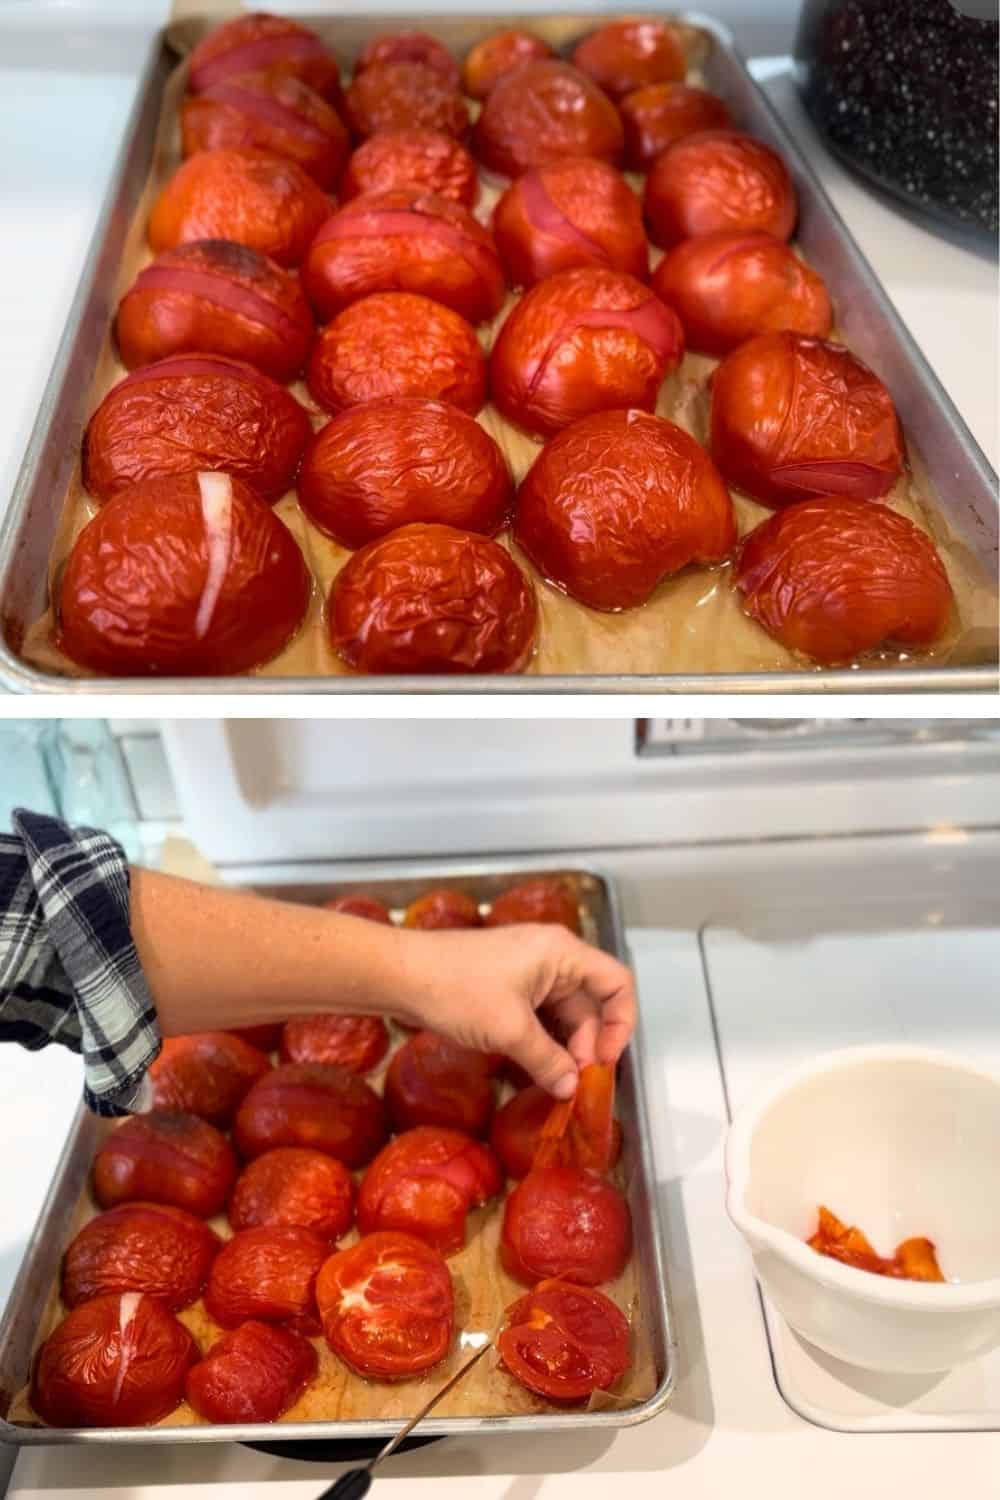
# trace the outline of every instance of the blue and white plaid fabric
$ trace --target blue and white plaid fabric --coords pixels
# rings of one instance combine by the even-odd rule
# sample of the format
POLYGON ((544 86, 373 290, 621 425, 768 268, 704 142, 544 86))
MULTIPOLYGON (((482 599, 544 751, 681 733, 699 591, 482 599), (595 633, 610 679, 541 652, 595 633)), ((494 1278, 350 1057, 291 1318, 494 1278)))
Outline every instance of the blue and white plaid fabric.
POLYGON ((56 818, 18 810, 13 817, 14 835, 0 834, 0 1038, 36 1050, 56 1041, 83 1056, 85 1101, 95 1113, 114 1116, 149 1109, 151 1089, 145 1074, 161 1047, 155 1009, 131 936, 129 920, 129 867, 122 847, 105 833, 86 828, 72 829, 56 818))

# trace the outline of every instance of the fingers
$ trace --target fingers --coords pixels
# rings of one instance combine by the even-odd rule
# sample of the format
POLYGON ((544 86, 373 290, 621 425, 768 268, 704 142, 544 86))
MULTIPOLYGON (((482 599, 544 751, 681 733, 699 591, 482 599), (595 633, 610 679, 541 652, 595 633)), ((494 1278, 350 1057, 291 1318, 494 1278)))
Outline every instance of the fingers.
MULTIPOLYGON (((596 1032, 593 1036, 593 1055, 587 1059, 607 1063, 616 1062, 634 1032, 637 1015, 636 991, 632 972, 617 959, 601 950, 579 941, 570 957, 566 1001, 585 1029, 580 1044, 589 1053, 591 1042, 591 1029, 586 1023, 596 1015, 596 1032)), ((580 1051, 570 1042, 571 1051, 579 1061, 580 1051)))
POLYGON ((529 1073, 534 1082, 558 1099, 567 1099, 575 1092, 578 1074, 574 1057, 547 1032, 534 1013, 530 1011, 521 1035, 507 1046, 508 1055, 529 1073))

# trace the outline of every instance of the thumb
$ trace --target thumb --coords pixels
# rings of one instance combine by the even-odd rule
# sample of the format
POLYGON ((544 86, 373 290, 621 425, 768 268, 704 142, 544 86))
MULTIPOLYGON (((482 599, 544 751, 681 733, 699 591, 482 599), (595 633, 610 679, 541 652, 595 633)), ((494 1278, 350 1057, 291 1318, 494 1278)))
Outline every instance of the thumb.
POLYGON ((568 1099, 575 1093, 578 1077, 577 1066, 571 1054, 552 1037, 532 1011, 523 1036, 508 1048, 508 1055, 530 1075, 534 1082, 558 1099, 568 1099))

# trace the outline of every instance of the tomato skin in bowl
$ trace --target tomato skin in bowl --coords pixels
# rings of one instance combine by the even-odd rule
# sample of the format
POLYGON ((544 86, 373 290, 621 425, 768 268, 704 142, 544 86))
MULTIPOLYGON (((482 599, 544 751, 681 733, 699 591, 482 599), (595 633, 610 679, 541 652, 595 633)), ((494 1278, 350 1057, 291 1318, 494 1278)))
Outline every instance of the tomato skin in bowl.
POLYGON ((250 1319, 214 1343, 206 1355, 188 1371, 184 1395, 197 1413, 211 1423, 274 1422, 290 1407, 317 1373, 318 1359, 315 1349, 302 1335, 290 1329, 250 1319))
POLYGON ((797 215, 797 200, 791 179, 782 158, 767 145, 735 130, 712 130, 682 137, 661 153, 653 162, 646 181, 644 207, 650 237, 655 244, 668 248, 684 239, 723 230, 763 231, 788 240, 794 228, 797 215))
POLYGON ((582 266, 595 266, 622 271, 643 280, 648 274, 648 251, 639 199, 619 172, 604 161, 582 158, 569 158, 527 171, 508 187, 493 211, 493 233, 510 282, 515 286, 530 287, 548 275, 582 266))
POLYGON ((643 85, 682 81, 686 72, 686 60, 682 46, 670 27, 656 20, 623 19, 603 26, 578 42, 572 54, 573 64, 590 77, 613 98, 618 99, 643 85))
POLYGON ((477 200, 479 187, 476 165, 466 148, 455 138, 440 131, 420 129, 379 132, 361 144, 350 157, 339 187, 340 198, 345 202, 363 194, 416 186, 471 208, 477 200))
POLYGON ((513 178, 532 167, 540 166, 567 157, 589 157, 615 164, 621 159, 624 139, 621 121, 613 102, 584 73, 564 62, 548 59, 526 63, 502 75, 488 94, 472 131, 473 152, 489 171, 513 178))
POLYGON ((704 130, 730 129, 734 122, 724 101, 706 90, 680 82, 666 82, 643 86, 625 95, 618 103, 625 134, 625 161, 630 170, 647 172, 657 156, 676 140, 704 130))
POLYGON ((596 1286, 616 1279, 626 1266, 633 1242, 629 1209, 620 1191, 592 1170, 557 1166, 531 1170, 506 1200, 500 1246, 501 1263, 509 1275, 530 1286, 545 1277, 556 1277, 584 1286, 596 1286))
POLYGON ((342 171, 350 149, 348 133, 336 110, 299 78, 259 71, 220 81, 182 103, 180 113, 183 153, 186 158, 202 150, 247 147, 268 150, 297 163, 323 190, 333 189, 342 171))
POLYGON ((215 28, 192 50, 188 67, 188 88, 194 94, 223 79, 262 68, 279 75, 296 77, 317 91, 337 109, 343 104, 338 60, 316 33, 301 24, 286 18, 263 13, 253 13, 236 17, 215 28))
POLYGON ((420 1126, 397 1135, 370 1164, 362 1181, 358 1201, 358 1225, 362 1235, 379 1230, 394 1230, 414 1235, 445 1255, 461 1249, 465 1242, 467 1212, 499 1193, 503 1175, 491 1148, 461 1132, 434 1126, 420 1126))
POLYGON ((463 62, 462 77, 464 93, 478 100, 485 99, 502 76, 525 62, 553 57, 552 48, 541 39, 527 32, 512 29, 491 34, 471 49, 463 62))
POLYGON ((630 1332, 627 1320, 617 1305, 601 1292, 552 1278, 544 1280, 506 1310, 506 1325, 498 1339, 498 1350, 503 1366, 521 1384, 555 1404, 575 1404, 587 1399, 597 1390, 609 1390, 630 1367, 630 1332))

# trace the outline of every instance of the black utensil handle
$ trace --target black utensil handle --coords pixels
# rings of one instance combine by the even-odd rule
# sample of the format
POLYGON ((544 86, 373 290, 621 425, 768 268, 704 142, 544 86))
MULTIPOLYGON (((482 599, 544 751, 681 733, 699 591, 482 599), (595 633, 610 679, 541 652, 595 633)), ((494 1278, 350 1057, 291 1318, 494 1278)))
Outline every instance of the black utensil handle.
POLYGON ((319 1495, 318 1500, 362 1500, 368 1493, 372 1480, 371 1471, 365 1467, 347 1471, 331 1486, 319 1495))

